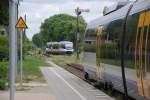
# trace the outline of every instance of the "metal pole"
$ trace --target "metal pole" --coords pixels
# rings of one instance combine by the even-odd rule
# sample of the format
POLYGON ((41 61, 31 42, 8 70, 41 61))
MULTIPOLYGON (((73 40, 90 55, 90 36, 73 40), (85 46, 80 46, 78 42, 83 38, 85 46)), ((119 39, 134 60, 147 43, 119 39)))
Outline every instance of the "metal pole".
MULTIPOLYGON (((27 49, 26 46, 27 48, 27 42, 26 33, 26 29, 24 29, 23 36, 23 43, 25 48, 24 49, 24 53, 25 51, 24 55, 26 53, 27 49)), ((26 24, 26 13, 24 17, 25 22, 26 24)), ((25 57, 23 54, 23 60, 25 57)))
POLYGON ((15 93, 15 77, 16 63, 16 59, 13 58, 16 58, 16 53, 15 55, 16 51, 16 43, 15 45, 16 40, 16 36, 15 32, 16 32, 15 26, 16 22, 15 24, 16 17, 15 19, 16 5, 16 1, 14 0, 9 0, 9 48, 10 46, 9 51, 9 71, 10 69, 9 76, 9 85, 10 89, 9 100, 15 100, 15 95, 14 97, 15 93))
POLYGON ((23 30, 21 28, 20 33, 20 86, 22 89, 22 82, 23 84, 22 80, 23 72, 22 59, 22 46, 23 48, 22 44, 23 34, 23 30))
POLYGON ((79 57, 79 44, 78 46, 79 38, 79 8, 77 8, 77 27, 76 40, 76 47, 77 59, 81 59, 79 57))
MULTIPOLYGON (((18 73, 17 69, 18 67, 17 68, 18 62, 18 30, 16 30, 16 54, 15 52, 16 55, 16 59, 15 57, 16 61, 16 78, 18 73)), ((16 15, 16 17, 15 15, 16 19, 15 24, 18 20, 18 3, 16 6, 16 13, 15 11, 16 15)))

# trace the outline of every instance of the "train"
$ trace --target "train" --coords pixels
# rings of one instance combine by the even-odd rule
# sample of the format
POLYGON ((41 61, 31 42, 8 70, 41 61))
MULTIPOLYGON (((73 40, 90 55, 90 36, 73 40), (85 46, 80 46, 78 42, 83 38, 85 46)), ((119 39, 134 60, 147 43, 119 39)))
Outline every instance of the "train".
POLYGON ((150 100, 150 0, 135 0, 137 1, 127 3, 123 6, 116 6, 115 9, 104 9, 104 15, 88 23, 86 30, 84 41, 84 58, 82 64, 84 67, 85 75, 85 79, 89 80, 91 79, 95 80, 98 84, 106 83, 111 86, 118 91, 127 95, 137 100, 150 100))
POLYGON ((46 50, 45 50, 47 54, 72 54, 74 51, 73 47, 73 43, 69 41, 61 41, 59 42, 47 42, 47 46, 46 50))

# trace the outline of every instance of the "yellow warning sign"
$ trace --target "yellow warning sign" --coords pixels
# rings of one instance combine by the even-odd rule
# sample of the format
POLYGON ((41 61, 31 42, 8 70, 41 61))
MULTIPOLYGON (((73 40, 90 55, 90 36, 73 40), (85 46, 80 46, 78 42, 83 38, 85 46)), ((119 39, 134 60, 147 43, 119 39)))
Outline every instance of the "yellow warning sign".
POLYGON ((28 27, 22 17, 20 17, 16 25, 16 28, 21 29, 27 29, 28 27))

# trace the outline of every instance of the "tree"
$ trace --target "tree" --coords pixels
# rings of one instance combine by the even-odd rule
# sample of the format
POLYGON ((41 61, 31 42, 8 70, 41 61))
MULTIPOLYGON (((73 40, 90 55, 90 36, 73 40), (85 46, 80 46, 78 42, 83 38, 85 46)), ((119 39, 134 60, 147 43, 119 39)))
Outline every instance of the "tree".
MULTIPOLYGON (((9 54, 8 38, 8 35, 3 35, 1 36, 0 34, 0 90, 2 90, 6 88, 7 87, 8 75, 8 62, 5 60, 8 60, 9 54)), ((6 27, 7 25, 8 27, 9 21, 9 11, 8 9, 9 7, 5 5, 0 5, 0 26, 6 27)), ((1 2, 3 2, 2 0, 1 2)))
POLYGON ((41 39, 43 39, 42 35, 38 33, 39 34, 35 34, 32 39, 33 43, 38 47, 42 47, 43 45, 43 41, 45 41, 41 39))
MULTIPOLYGON (((42 23, 40 28, 40 32, 37 36, 37 33, 33 38, 33 42, 38 46, 43 46, 47 43, 45 42, 54 41, 63 41, 65 40, 74 42, 76 35, 75 37, 77 27, 76 26, 76 17, 71 16, 66 14, 58 14, 56 15, 55 15, 46 19, 45 19, 44 23, 42 23)), ((82 17, 80 17, 79 20, 80 33, 80 37, 83 37, 83 35, 85 31, 86 24, 82 17)))

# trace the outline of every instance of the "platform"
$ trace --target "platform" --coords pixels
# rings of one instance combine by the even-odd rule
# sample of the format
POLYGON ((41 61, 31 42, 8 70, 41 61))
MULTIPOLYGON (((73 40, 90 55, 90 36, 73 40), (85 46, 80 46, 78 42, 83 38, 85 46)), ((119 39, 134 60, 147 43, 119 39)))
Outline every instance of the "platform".
POLYGON ((64 69, 49 61, 48 63, 49 63, 53 66, 51 67, 47 67, 43 68, 43 67, 41 68, 42 72, 44 75, 49 85, 50 89, 50 93, 54 96, 55 100, 114 100, 114 99, 103 92, 97 89, 83 80, 77 77, 64 69))

